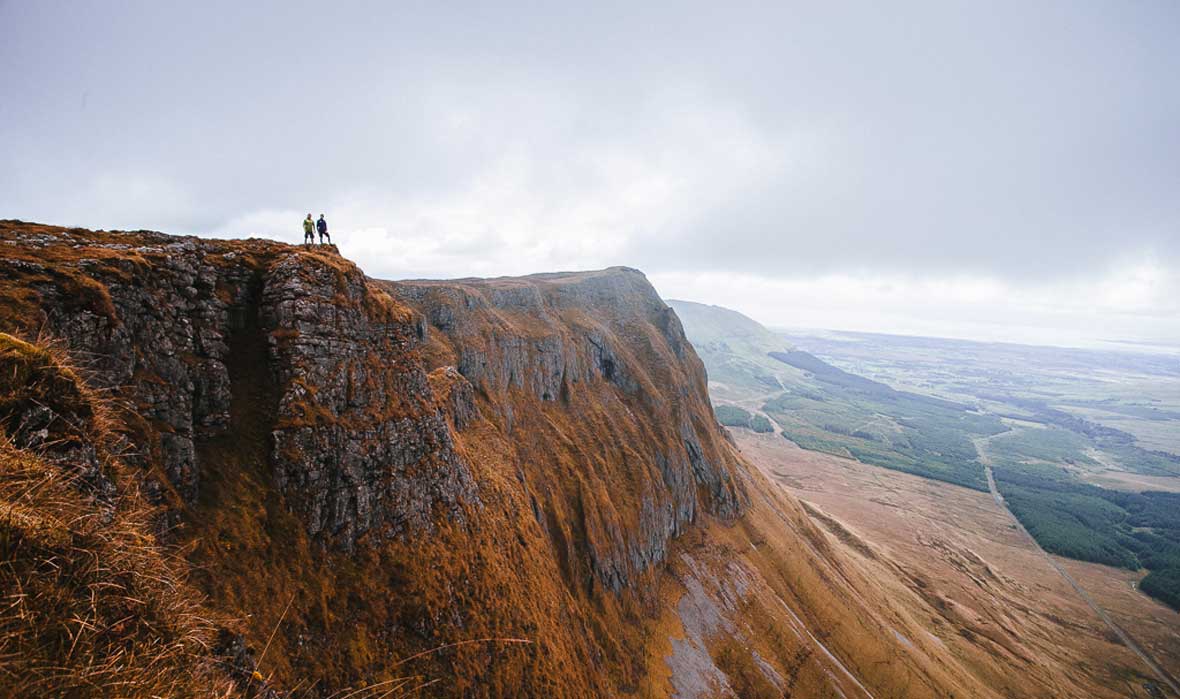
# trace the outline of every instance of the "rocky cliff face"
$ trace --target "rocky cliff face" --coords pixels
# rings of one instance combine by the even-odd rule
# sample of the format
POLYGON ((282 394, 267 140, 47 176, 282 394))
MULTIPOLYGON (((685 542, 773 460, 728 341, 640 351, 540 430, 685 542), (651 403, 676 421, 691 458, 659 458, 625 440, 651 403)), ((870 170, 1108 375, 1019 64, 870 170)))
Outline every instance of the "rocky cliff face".
POLYGON ((428 363, 454 366, 492 413, 488 417, 506 434, 514 436, 513 456, 542 525, 558 541, 585 534, 593 576, 608 589, 617 591, 666 556, 669 541, 691 524, 701 511, 728 521, 738 516, 748 497, 734 475, 734 454, 722 443, 708 403, 703 367, 693 352, 676 317, 638 270, 615 268, 593 273, 541 275, 509 280, 385 283, 385 288, 423 315, 418 333, 426 340, 428 363), (583 506, 585 497, 566 498, 562 482, 572 477, 587 491, 615 492, 599 507, 579 517, 585 532, 553 532, 551 522, 571 519, 562 515, 583 506), (647 434, 626 434, 627 426, 616 426, 618 415, 643 415, 647 434), (563 464, 582 462, 576 473, 562 473, 563 464), (596 445, 598 453, 586 454, 587 443, 596 445), (521 443, 538 445, 534 452, 522 447, 521 443), (630 486, 622 493, 616 487, 624 482, 630 486))
POLYGON ((162 537, 184 555, 238 656, 253 654, 271 684, 317 696, 409 675, 432 678, 438 696, 781 696, 795 691, 865 696, 872 685, 928 697, 958 686, 950 673, 916 651, 899 653, 887 629, 905 625, 884 601, 849 603, 873 588, 833 553, 794 502, 774 493, 745 465, 712 417, 703 370, 676 317, 638 271, 624 268, 513 279, 394 283, 371 280, 329 248, 304 249, 265 241, 213 241, 146 233, 102 233, 0 221, 0 332, 56 337, 86 369, 87 380, 113 398, 132 462, 159 508, 162 537))
POLYGON ((84 359, 97 384, 130 402, 143 421, 138 441, 152 446, 143 463, 158 464, 183 505, 196 504, 202 487, 197 445, 225 435, 232 421, 233 368, 255 393, 253 412, 268 413, 274 483, 304 520, 308 533, 349 549, 359 535, 377 527, 385 535, 433 527, 436 512, 462 522, 464 505, 479 504, 470 470, 455 454, 445 419, 434 403, 425 372, 412 351, 416 339, 411 316, 333 252, 307 252, 254 240, 244 245, 219 244, 146 233, 116 238, 106 245, 78 233, 33 233, 5 241, 11 254, 3 262, 10 284, 23 286, 36 296, 35 306, 9 309, 12 325, 47 331, 84 359))
POLYGON ((311 265, 299 254, 281 257, 264 275, 258 312, 261 331, 268 337, 268 359, 280 390, 270 458, 276 485, 303 518, 309 534, 352 548, 358 536, 376 528, 384 537, 432 529, 437 517, 462 524, 465 507, 478 506, 479 499, 469 466, 456 454, 445 415, 436 404, 426 373, 413 350, 416 342, 411 315, 369 284, 357 270, 336 259, 311 265))

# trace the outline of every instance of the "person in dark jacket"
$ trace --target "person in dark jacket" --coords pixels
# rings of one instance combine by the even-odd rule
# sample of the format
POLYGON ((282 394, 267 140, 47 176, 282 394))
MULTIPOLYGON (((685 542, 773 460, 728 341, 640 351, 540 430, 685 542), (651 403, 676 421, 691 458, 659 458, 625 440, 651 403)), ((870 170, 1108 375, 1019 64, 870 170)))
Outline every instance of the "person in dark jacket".
POLYGON ((328 232, 327 224, 324 216, 322 213, 321 215, 316 223, 316 227, 319 235, 321 245, 325 243, 325 238, 329 244, 331 242, 331 238, 328 232))
POLYGON ((314 234, 315 228, 315 224, 312 218, 312 214, 309 213, 303 222, 304 238, 304 244, 307 245, 314 244, 315 238, 314 234))

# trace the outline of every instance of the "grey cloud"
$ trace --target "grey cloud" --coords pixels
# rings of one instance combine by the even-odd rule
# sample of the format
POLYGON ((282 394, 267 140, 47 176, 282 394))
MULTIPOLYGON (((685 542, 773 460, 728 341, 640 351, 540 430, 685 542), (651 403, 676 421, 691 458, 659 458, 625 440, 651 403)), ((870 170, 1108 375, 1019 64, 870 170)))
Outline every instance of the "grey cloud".
MULTIPOLYGON (((1116 256, 1153 253, 1167 265, 1180 261, 1180 52, 1180 4, 1161 2, 727 3, 569 4, 563 8, 520 4, 358 3, 325 8, 278 3, 178 6, 171 3, 2 3, 0 21, 9 31, 0 53, 0 145, 0 215, 92 226, 155 227, 178 232, 208 232, 258 210, 314 209, 358 191, 369 198, 450 200, 482 185, 494 164, 518 157, 538 211, 571 208, 618 174, 605 164, 628 153, 648 177, 671 182, 665 209, 615 223, 629 236, 618 261, 654 271, 706 270, 773 274, 864 269, 922 274, 973 273, 1020 279, 1102 270, 1116 256), (754 149, 728 159, 717 147, 754 149)), ((494 215, 488 222, 488 243, 504 238, 494 215)), ((457 254, 454 275, 466 273, 457 254)))

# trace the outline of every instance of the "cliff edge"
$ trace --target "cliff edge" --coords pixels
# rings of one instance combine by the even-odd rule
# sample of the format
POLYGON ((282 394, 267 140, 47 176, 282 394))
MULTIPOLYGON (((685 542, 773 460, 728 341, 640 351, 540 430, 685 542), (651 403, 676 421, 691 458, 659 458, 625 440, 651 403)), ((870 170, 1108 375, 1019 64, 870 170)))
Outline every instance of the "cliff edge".
POLYGON ((241 694, 274 691, 314 697, 420 677, 424 695, 487 697, 681 696, 944 696, 957 691, 989 696, 959 672, 951 658, 830 546, 794 500, 771 487, 744 462, 712 415, 702 366, 675 316, 639 271, 623 268, 507 279, 391 282, 373 280, 332 251, 257 240, 218 241, 142 232, 95 232, 0 220, 0 331, 29 339, 53 337, 108 406, 126 478, 93 474, 90 491, 135 492, 156 509, 145 537, 184 563, 194 600, 215 621, 220 666, 250 669, 230 676, 241 694))

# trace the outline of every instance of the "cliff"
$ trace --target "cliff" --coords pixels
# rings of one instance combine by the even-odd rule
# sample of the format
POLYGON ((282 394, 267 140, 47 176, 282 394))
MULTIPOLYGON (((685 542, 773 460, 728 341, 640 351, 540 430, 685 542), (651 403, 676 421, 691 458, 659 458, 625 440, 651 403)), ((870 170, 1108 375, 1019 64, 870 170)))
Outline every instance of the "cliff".
MULTIPOLYGON (((142 232, 93 232, 0 221, 0 331, 29 339, 50 337, 80 366, 84 384, 107 404, 123 477, 90 468, 88 493, 152 503, 157 510, 143 525, 152 550, 183 562, 194 603, 206 611, 219 639, 207 652, 244 694, 269 688, 302 696, 328 696, 351 687, 404 687, 409 676, 429 695, 486 697, 684 696, 835 696, 988 694, 955 671, 955 662, 832 548, 794 501, 770 486, 747 465, 712 417, 704 371, 676 318, 639 271, 623 268, 512 279, 402 282, 373 281, 329 248, 304 249, 261 240, 215 241, 142 232)), ((10 439, 30 408, 8 405, 0 422, 10 439)), ((41 445, 15 445, 28 458, 42 458, 41 445)))
POLYGON ((454 367, 463 390, 474 390, 488 429, 475 437, 486 443, 496 442, 502 459, 510 464, 536 515, 537 522, 562 553, 563 575, 573 585, 618 591, 666 556, 669 543, 703 512, 727 521, 739 515, 748 498, 735 476, 736 458, 718 431, 709 406, 703 366, 693 352, 676 317, 638 270, 614 268, 599 272, 539 275, 517 279, 382 283, 387 290, 422 315, 418 333, 424 340, 424 361, 431 367, 454 367))

